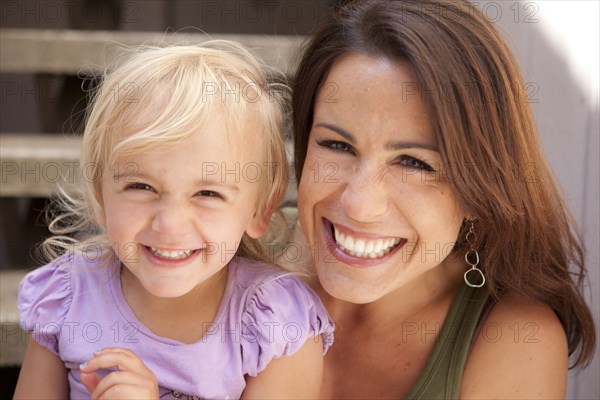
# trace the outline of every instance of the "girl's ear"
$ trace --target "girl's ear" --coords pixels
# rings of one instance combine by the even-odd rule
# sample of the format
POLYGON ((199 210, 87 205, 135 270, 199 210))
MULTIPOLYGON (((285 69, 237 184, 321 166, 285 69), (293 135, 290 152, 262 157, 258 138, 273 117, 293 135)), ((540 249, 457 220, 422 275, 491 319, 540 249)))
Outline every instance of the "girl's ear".
POLYGON ((105 219, 104 212, 101 210, 97 208, 94 208, 92 215, 93 220, 95 221, 97 225, 103 228, 104 228, 105 224, 105 219))
POLYGON ((268 227, 271 220, 271 218, 284 194, 284 189, 280 189, 274 197, 270 203, 266 213, 260 219, 256 212, 246 230, 246 234, 248 234, 251 238, 256 239, 260 238, 264 233, 268 227))
MULTIPOLYGON (((246 230, 246 232, 251 238, 255 239, 259 239, 264 233, 268 227, 272 216, 276 209, 278 202, 274 200, 269 207, 266 213, 260 218, 256 212, 246 230)), ((275 197, 278 200, 279 196, 275 197)))
POLYGON ((254 215, 248 226, 245 231, 247 235, 254 239, 259 239, 264 233, 269 225, 270 219, 272 212, 266 214, 260 219, 257 214, 254 215))

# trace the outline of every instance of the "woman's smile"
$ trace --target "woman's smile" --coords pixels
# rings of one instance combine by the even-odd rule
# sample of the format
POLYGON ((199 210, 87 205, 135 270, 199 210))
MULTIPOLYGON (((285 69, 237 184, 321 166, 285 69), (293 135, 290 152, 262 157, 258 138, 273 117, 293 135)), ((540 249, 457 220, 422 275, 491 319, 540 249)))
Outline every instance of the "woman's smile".
POLYGON ((465 214, 454 196, 449 183, 432 166, 442 166, 442 159, 422 98, 415 95, 403 97, 407 87, 415 78, 407 66, 360 54, 347 56, 334 64, 326 79, 339 85, 335 103, 320 101, 315 102, 313 125, 309 135, 303 175, 299 187, 300 223, 311 245, 327 250, 327 254, 315 257, 315 269, 323 286, 332 296, 359 303, 375 300, 409 283, 421 284, 427 272, 438 271, 456 240, 465 214), (335 174, 326 175, 332 171, 330 165, 335 166, 335 174))
POLYGON ((358 232, 340 224, 335 224, 323 217, 324 230, 328 246, 332 251, 333 255, 341 261, 353 266, 375 266, 385 261, 395 254, 407 242, 406 238, 386 236, 363 232, 358 232))

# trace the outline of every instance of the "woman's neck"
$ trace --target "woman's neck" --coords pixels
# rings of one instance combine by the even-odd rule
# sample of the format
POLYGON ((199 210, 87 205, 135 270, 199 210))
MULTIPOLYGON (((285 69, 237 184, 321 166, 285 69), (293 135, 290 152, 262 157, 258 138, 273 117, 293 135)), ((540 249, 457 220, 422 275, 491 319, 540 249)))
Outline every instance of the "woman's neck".
POLYGON ((430 314, 432 309, 437 310, 440 305, 448 304, 448 298, 451 302, 462 280, 462 276, 466 267, 458 260, 447 259, 441 264, 390 293, 373 302, 364 304, 357 304, 334 298, 326 292, 319 282, 316 276, 312 280, 311 285, 323 301, 332 318, 337 323, 363 324, 380 324, 384 321, 410 320, 423 314, 430 314))
POLYGON ((313 287, 321 297, 335 324, 335 342, 325 358, 323 386, 321 394, 323 398, 404 398, 416 383, 432 351, 462 279, 466 267, 459 262, 446 262, 373 302, 365 304, 355 304, 332 297, 323 289, 316 278, 312 281, 313 287))

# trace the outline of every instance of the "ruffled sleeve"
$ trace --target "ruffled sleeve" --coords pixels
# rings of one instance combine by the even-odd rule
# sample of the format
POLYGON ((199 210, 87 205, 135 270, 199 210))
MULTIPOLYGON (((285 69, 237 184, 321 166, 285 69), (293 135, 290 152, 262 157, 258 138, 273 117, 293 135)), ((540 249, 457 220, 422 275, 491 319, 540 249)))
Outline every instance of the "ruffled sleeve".
POLYGON ((242 335, 241 339, 242 355, 242 367, 246 375, 255 376, 263 370, 273 359, 294 354, 309 340, 321 334, 324 354, 333 342, 334 325, 319 298, 310 288, 291 274, 286 275, 274 277, 268 281, 257 286, 248 300, 245 311, 242 316, 242 335))
POLYGON ((26 275, 19 285, 18 305, 21 329, 33 334, 32 338, 58 356, 58 342, 65 317, 72 303, 71 278, 71 261, 69 257, 63 256, 46 265, 35 270, 26 275))

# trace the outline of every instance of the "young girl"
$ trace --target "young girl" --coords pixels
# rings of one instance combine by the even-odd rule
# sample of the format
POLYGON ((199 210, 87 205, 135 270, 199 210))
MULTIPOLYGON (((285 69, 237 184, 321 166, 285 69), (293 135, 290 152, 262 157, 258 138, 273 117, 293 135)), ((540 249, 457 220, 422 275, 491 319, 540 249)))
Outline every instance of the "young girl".
POLYGON ((15 398, 106 398, 316 398, 320 387, 323 355, 332 342, 332 323, 317 296, 295 277, 271 267, 259 241, 287 184, 285 151, 282 141, 283 106, 281 85, 269 84, 259 63, 240 46, 230 42, 216 41, 197 46, 147 47, 135 52, 106 76, 94 99, 84 132, 81 161, 83 195, 65 200, 67 211, 50 225, 57 235, 46 243, 49 247, 76 245, 51 263, 28 274, 20 286, 19 305, 22 328, 32 333, 16 391, 15 398))

